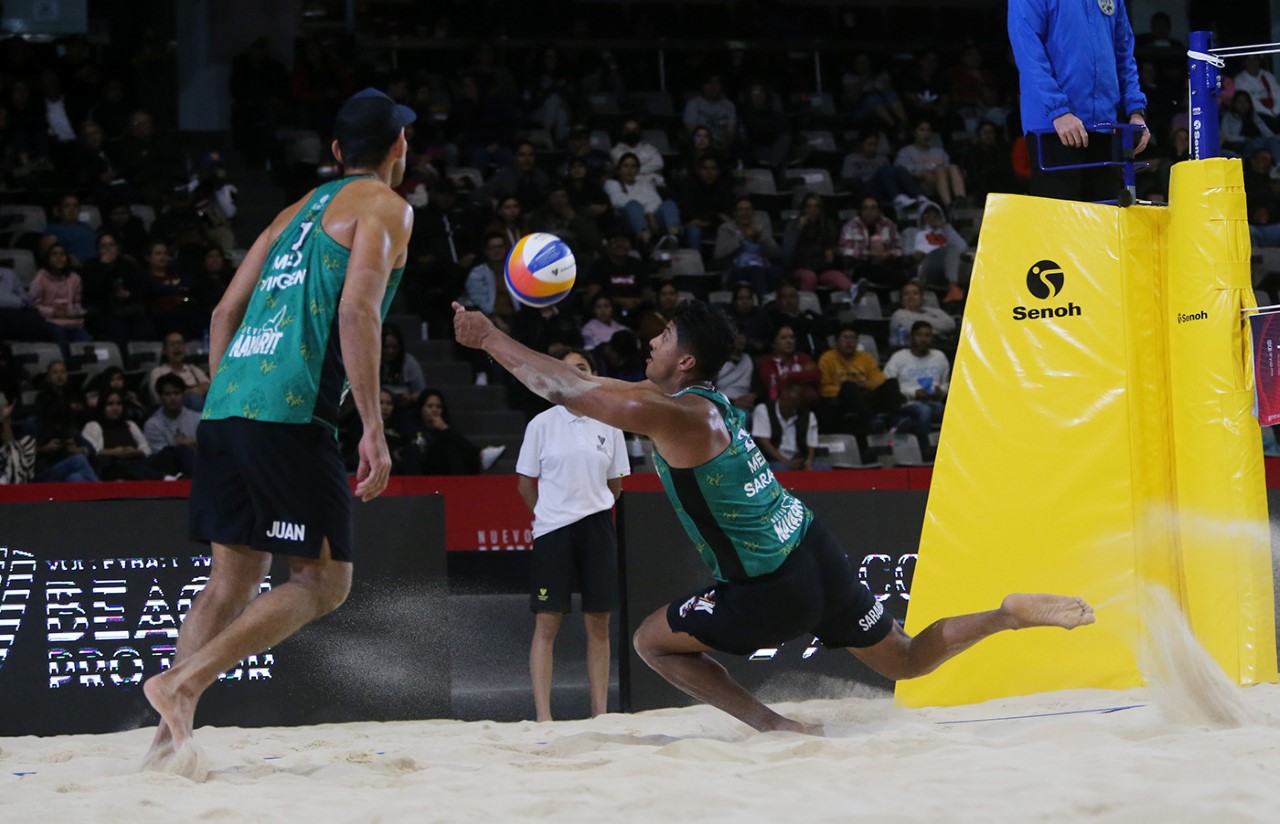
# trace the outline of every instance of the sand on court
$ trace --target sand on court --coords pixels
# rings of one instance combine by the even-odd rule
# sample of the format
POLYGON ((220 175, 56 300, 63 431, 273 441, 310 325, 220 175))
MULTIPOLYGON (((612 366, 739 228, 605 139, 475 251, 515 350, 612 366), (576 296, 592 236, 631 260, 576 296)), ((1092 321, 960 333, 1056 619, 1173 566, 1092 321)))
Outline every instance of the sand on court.
POLYGON ((732 821, 804 820, 973 821, 1274 821, 1280 798, 1280 685, 1263 685, 1237 691, 1250 721, 1227 727, 1168 720, 1148 689, 1068 691, 993 701, 973 706, 911 710, 896 708, 887 694, 854 689, 847 697, 777 705, 800 720, 825 725, 826 738, 780 733, 759 734, 712 708, 694 707, 544 724, 440 721, 366 723, 266 729, 202 728, 196 734, 211 773, 202 784, 174 775, 136 771, 153 731, 144 729, 112 734, 0 739, 0 821, 308 820, 323 821, 732 821))

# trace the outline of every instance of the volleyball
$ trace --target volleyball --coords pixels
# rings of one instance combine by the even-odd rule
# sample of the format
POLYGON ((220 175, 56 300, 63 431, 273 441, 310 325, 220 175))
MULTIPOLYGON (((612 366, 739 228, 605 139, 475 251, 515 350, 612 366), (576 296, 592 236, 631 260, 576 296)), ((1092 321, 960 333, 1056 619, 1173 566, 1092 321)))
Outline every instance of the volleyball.
POLYGON ((547 233, 533 233, 523 237, 515 243, 507 258, 505 269, 505 279, 508 290, 516 301, 535 308, 548 306, 561 300, 573 287, 576 276, 576 260, 568 245, 557 236, 547 233))

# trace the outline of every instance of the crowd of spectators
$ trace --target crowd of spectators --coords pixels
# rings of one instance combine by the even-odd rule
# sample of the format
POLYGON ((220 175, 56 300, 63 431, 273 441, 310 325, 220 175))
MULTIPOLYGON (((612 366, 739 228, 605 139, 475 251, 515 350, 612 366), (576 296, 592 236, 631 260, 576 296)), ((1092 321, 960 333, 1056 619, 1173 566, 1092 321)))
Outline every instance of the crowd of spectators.
MULTIPOLYGON (((720 380, 733 400, 752 411, 783 396, 827 430, 860 434, 898 425, 924 439, 940 418, 946 378, 900 388, 901 400, 879 387, 894 376, 866 376, 866 356, 881 370, 900 349, 934 361, 953 347, 982 203, 989 192, 1023 192, 1029 173, 1017 109, 1017 79, 1008 50, 965 43, 892 55, 866 50, 827 60, 827 94, 743 60, 691 63, 670 74, 665 92, 638 87, 607 50, 546 48, 508 51, 483 40, 451 68, 401 52, 394 71, 310 37, 299 39, 290 69, 259 39, 235 59, 230 76, 232 119, 228 151, 186 150, 171 132, 177 103, 157 96, 141 77, 172 56, 155 44, 128 60, 109 59, 77 37, 47 48, 16 38, 0 41, 0 175, 5 201, 47 208, 46 226, 34 232, 20 215, 0 228, 12 247, 31 252, 39 271, 25 280, 0 256, 0 340, 55 342, 64 358, 34 381, 11 377, 23 368, 7 355, 5 428, 33 441, 31 476, 165 477, 192 472, 185 425, 209 381, 196 365, 211 311, 234 271, 237 200, 229 169, 265 167, 290 194, 338 171, 322 152, 336 105, 359 86, 373 82, 418 111, 402 193, 416 210, 400 312, 419 316, 434 336, 448 337, 451 301, 482 311, 520 340, 551 355, 585 347, 603 376, 641 379, 647 347, 685 290, 722 302, 738 324, 741 346, 720 380), (578 289, 559 305, 538 310, 518 306, 503 287, 503 261, 513 242, 530 231, 550 231, 566 239, 578 259, 578 289), (79 385, 73 345, 88 340, 112 342, 126 358, 135 344, 164 341, 164 375, 113 374, 110 386, 79 385), (818 363, 831 350, 843 361, 845 378, 832 385, 818 363), (33 386, 43 400, 22 403, 33 386)), ((428 387, 431 369, 414 361, 399 330, 388 328, 383 351, 383 388, 399 471, 477 472, 483 452, 451 429, 444 394, 428 387)), ((1223 149, 1246 156, 1246 185, 1255 244, 1280 244, 1280 179, 1273 161, 1280 146, 1280 85, 1256 56, 1225 78, 1223 149)), ((1138 44, 1153 140, 1139 195, 1160 199, 1168 190, 1168 167, 1187 156, 1181 49, 1158 14, 1138 44)), ((473 364, 476 383, 503 380, 481 356, 458 352, 473 364)), ((532 415, 539 403, 513 385, 512 404, 532 415)))

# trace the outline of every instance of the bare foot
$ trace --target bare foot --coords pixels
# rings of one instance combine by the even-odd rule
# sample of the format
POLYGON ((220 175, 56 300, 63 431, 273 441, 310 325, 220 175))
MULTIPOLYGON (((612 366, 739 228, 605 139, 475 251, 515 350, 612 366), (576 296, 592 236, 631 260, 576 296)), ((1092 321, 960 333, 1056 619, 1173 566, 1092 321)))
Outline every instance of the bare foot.
POLYGON ((185 695, 171 685, 174 670, 167 670, 148 679, 143 685, 144 693, 152 707, 159 713, 161 720, 153 750, 157 743, 161 743, 165 727, 168 731, 167 748, 171 751, 180 749, 191 738, 195 706, 195 697, 185 695))
POLYGON ((154 770, 174 752, 173 738, 168 724, 161 718, 151 745, 143 760, 141 770, 154 770))
POLYGON ((1095 623, 1094 609, 1081 598, 1048 594, 1011 594, 1004 599, 1000 610, 1009 618, 1013 629, 1046 626, 1054 626, 1068 629, 1095 623))

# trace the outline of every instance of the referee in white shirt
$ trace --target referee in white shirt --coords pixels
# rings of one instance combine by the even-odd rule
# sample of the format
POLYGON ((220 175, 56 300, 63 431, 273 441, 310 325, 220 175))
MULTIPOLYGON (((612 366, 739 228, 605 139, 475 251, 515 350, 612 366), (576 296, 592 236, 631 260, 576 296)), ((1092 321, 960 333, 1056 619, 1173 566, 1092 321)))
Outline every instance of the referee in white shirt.
MULTIPOLYGON (((582 593, 592 717, 607 712, 610 659, 609 621, 618 601, 618 566, 616 534, 612 510, 621 490, 621 478, 629 473, 629 462, 622 431, 587 417, 577 417, 560 405, 538 415, 528 424, 516 467, 519 493, 534 515, 534 540, 531 567, 531 609, 535 614, 535 629, 529 657, 537 721, 552 720, 550 701, 553 666, 553 645, 565 614, 571 611, 571 594, 577 582, 582 593)), ((585 373, 595 374, 591 363, 583 352, 570 349, 561 360, 585 373)))

